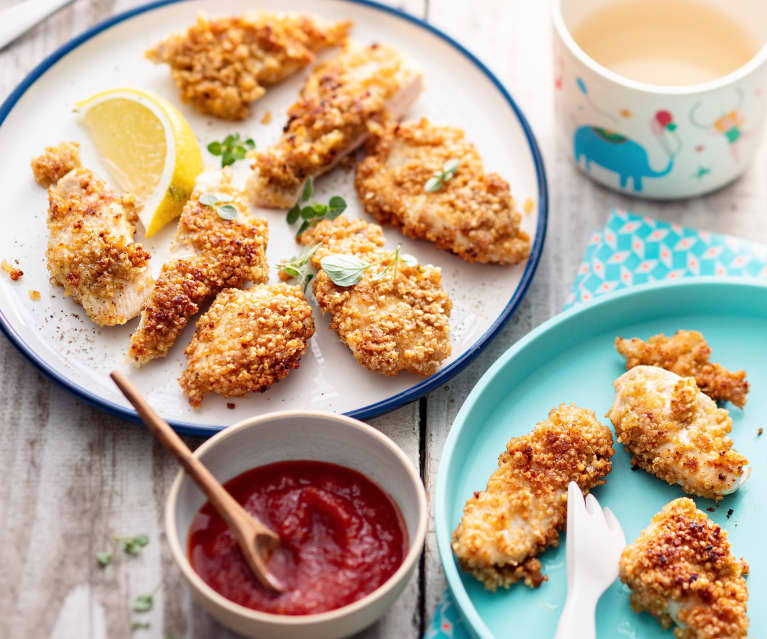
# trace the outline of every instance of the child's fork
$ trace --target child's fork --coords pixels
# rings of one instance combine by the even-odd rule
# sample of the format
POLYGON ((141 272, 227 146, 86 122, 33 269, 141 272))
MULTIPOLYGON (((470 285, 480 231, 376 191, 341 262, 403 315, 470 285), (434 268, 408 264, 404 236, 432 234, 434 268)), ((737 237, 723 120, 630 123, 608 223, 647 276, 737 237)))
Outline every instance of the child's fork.
POLYGON ((625 536, 619 523, 609 508, 601 508, 595 497, 588 495, 584 501, 581 490, 575 482, 570 482, 568 489, 567 525, 566 536, 566 554, 568 589, 567 598, 560 619, 555 639, 594 639, 596 635, 595 624, 596 605, 601 595, 618 576, 618 564, 621 552, 625 546, 625 536))

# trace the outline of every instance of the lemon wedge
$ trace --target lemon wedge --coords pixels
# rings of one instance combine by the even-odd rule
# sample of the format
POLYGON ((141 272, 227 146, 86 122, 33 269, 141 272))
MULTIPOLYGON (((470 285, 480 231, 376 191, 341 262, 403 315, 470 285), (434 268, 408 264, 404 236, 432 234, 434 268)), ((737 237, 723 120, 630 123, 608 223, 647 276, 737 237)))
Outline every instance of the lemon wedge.
POLYGON ((180 112, 163 99, 138 89, 125 88, 103 91, 77 103, 74 110, 80 115, 113 179, 121 189, 134 195, 142 206, 139 216, 148 238, 179 215, 194 186, 195 179, 203 170, 202 155, 193 131, 180 112))

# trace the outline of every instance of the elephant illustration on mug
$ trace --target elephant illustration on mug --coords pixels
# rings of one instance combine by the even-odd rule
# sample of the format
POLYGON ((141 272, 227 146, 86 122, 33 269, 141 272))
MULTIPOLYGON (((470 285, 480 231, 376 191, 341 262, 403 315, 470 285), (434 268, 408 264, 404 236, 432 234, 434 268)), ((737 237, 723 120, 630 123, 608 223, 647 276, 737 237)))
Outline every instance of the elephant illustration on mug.
POLYGON ((659 178, 665 176, 672 170, 676 156, 681 148, 681 143, 675 133, 676 126, 671 115, 667 110, 657 111, 651 124, 653 131, 658 137, 659 143, 668 157, 667 166, 658 170, 653 169, 649 162, 648 154, 645 148, 635 141, 619 133, 595 126, 585 125, 577 128, 574 135, 574 156, 577 164, 584 157, 586 172, 590 171, 590 166, 592 162, 618 174, 621 188, 626 188, 630 178, 634 191, 642 192, 644 178, 659 178), (676 148, 671 150, 663 137, 666 133, 671 134, 676 140, 676 148))

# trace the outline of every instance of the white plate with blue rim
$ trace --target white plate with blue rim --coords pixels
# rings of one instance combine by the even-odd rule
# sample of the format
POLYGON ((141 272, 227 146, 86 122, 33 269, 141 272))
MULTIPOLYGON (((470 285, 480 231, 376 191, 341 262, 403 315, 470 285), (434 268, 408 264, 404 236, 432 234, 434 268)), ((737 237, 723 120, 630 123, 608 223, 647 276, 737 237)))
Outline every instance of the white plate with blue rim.
MULTIPOLYGON (((470 264, 425 242, 406 239, 395 228, 385 228, 386 243, 442 268, 444 284, 454 302, 451 320, 452 356, 427 380, 407 373, 388 378, 361 368, 315 308, 316 332, 299 368, 266 392, 232 400, 208 395, 199 411, 189 405, 176 381, 184 366, 183 347, 189 342, 195 326, 192 320, 167 357, 135 371, 126 364, 125 353, 137 319, 122 327, 100 328, 90 323, 80 307, 49 282, 45 261, 47 197, 33 181, 28 161, 45 147, 63 140, 79 140, 84 164, 106 178, 106 171, 86 133, 73 114, 73 104, 101 90, 120 87, 137 87, 164 97, 179 108, 190 123, 202 147, 237 131, 263 148, 279 137, 287 107, 296 99, 306 71, 271 89, 253 108, 249 119, 235 123, 214 120, 181 103, 167 67, 152 65, 142 53, 165 36, 192 24, 199 10, 215 16, 254 10, 251 0, 163 0, 119 14, 70 41, 35 68, 0 107, 0 146, 13 161, 5 163, 4 232, 0 240, 0 256, 25 271, 19 282, 0 277, 0 328, 16 347, 46 375, 87 402, 134 421, 137 417, 108 378, 108 371, 120 367, 167 420, 181 432, 208 436, 226 425, 254 415, 285 409, 325 410, 365 418, 386 412, 417 398, 453 376, 472 360, 509 319, 527 290, 541 256, 547 221, 546 179, 541 155, 527 120, 499 80, 463 46, 421 20, 380 4, 354 0, 260 0, 256 8, 305 12, 335 20, 353 20, 352 38, 363 43, 378 41, 392 45, 424 73, 426 89, 408 115, 408 119, 425 116, 437 124, 459 125, 477 146, 489 171, 496 171, 509 181, 518 203, 531 199, 534 205, 521 224, 534 241, 529 261, 514 267, 470 264), (30 299, 32 289, 41 292, 40 300, 30 299), (261 123, 268 111, 272 117, 268 124, 261 123)), ((315 194, 319 202, 340 194, 350 204, 346 215, 370 219, 356 200, 352 173, 339 168, 316 182, 315 194)), ((299 252, 283 211, 263 211, 270 230, 268 258, 272 265, 299 252)), ((146 241, 155 274, 166 256, 174 228, 168 228, 146 241)), ((205 164, 214 167, 219 160, 203 150, 205 164)))

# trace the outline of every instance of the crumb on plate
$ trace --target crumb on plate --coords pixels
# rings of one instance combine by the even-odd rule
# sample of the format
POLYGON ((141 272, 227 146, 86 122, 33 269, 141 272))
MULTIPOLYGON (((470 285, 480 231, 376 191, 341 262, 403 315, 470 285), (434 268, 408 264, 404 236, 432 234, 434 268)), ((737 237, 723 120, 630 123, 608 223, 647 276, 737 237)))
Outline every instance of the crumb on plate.
POLYGON ((14 281, 18 281, 23 276, 23 272, 20 268, 15 267, 6 260, 2 260, 0 267, 9 275, 10 279, 14 281))

